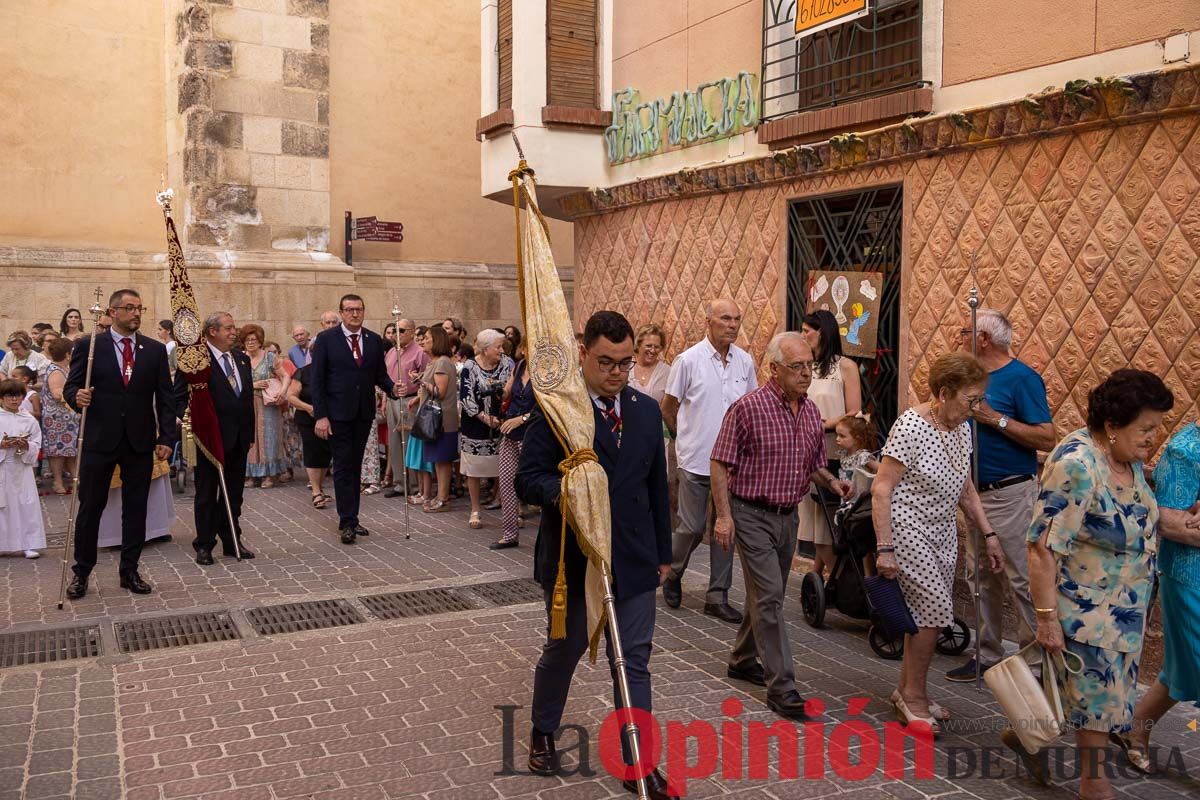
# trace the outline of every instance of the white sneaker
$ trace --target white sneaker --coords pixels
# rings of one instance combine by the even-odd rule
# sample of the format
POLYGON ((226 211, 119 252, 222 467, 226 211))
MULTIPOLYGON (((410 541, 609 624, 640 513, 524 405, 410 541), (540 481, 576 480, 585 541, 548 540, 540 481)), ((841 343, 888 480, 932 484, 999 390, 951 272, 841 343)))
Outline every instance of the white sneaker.
POLYGON ((28 559, 36 559, 40 557, 40 553, 35 550, 24 550, 24 557, 28 559))

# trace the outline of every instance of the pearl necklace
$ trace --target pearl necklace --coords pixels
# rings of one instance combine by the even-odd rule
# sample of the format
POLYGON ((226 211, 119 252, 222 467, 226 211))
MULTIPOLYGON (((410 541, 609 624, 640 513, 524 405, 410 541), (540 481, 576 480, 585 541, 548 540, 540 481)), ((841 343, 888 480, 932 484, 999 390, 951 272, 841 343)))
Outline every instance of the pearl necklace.
POLYGON ((944 431, 934 413, 931 403, 927 413, 928 418, 938 435, 937 437, 941 443, 948 462, 955 471, 961 473, 966 472, 968 467, 966 455, 962 449, 960 437, 952 436, 955 441, 955 454, 952 454, 946 442, 946 433, 953 434, 953 431, 944 431))

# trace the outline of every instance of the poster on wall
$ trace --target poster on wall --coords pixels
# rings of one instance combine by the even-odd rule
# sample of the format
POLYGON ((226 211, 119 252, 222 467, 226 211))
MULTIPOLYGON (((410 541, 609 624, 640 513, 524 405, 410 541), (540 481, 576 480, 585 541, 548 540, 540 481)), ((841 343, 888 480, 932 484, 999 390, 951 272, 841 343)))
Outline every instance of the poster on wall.
POLYGON ((862 17, 870 13, 870 0, 797 0, 795 16, 795 38, 799 39, 862 17))
POLYGON ((878 272, 809 271, 806 292, 808 313, 823 309, 835 314, 841 335, 844 354, 854 357, 876 358, 876 353, 883 274, 878 272))

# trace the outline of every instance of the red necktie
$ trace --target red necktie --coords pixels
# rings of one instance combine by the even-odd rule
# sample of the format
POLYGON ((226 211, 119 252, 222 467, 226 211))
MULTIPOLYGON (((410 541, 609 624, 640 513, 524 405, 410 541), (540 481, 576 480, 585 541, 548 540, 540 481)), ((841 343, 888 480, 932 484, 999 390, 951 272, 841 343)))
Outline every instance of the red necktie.
POLYGON ((362 362, 362 355, 359 347, 358 338, 359 338, 358 334, 350 334, 352 352, 357 366, 361 366, 362 362))
POLYGON ((603 406, 602 414, 605 418, 616 441, 619 447, 620 443, 622 430, 622 421, 620 415, 615 411, 615 398, 600 396, 600 401, 603 406))
POLYGON ((121 339, 122 355, 122 376, 124 384, 127 387, 130 381, 132 373, 134 360, 131 342, 126 338, 121 339))

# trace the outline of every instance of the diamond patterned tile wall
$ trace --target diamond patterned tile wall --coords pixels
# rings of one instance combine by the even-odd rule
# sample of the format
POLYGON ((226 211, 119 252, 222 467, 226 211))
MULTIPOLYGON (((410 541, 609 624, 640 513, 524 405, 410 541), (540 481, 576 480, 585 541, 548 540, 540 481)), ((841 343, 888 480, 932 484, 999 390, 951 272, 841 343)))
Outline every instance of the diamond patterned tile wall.
POLYGON ((727 295, 741 303, 745 320, 741 342, 759 358, 785 318, 787 253, 786 214, 789 199, 847 191, 859 186, 903 182, 905 195, 904 360, 910 402, 923 397, 930 360, 952 348, 971 282, 970 263, 973 252, 984 304, 1007 312, 1015 327, 1015 352, 1043 374, 1061 431, 1083 425, 1088 391, 1113 370, 1127 366, 1149 369, 1164 377, 1178 399, 1167 420, 1170 431, 1197 417, 1200 381, 1200 118, 1194 110, 1144 121, 1000 142, 974 149, 959 149, 920 159, 869 165, 791 182, 703 196, 663 200, 578 219, 576 229, 576 314, 580 320, 599 308, 619 309, 636 326, 654 320, 665 327, 671 357, 703 335, 702 302, 727 295))

